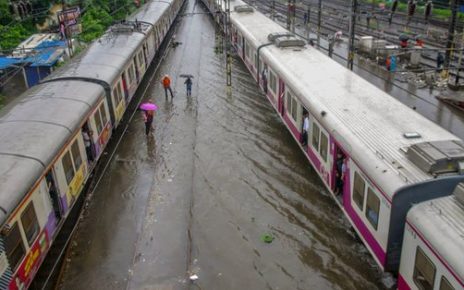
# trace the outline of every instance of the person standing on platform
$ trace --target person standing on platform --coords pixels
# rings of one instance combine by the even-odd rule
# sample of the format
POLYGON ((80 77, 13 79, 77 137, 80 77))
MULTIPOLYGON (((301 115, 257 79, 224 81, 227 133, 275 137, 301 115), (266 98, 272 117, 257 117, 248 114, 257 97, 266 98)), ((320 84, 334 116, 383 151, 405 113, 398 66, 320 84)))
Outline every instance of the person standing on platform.
POLYGON ((167 100, 168 96, 168 89, 171 95, 171 100, 174 96, 171 87, 171 78, 167 74, 162 78, 162 82, 165 92, 165 96, 167 100))
POLYGON ((145 110, 147 111, 143 111, 143 115, 145 126, 145 132, 147 136, 148 136, 151 131, 153 121, 154 117, 154 111, 153 111, 145 110))
POLYGON ((190 98, 191 94, 193 81, 192 81, 191 77, 187 77, 187 78, 184 83, 186 86, 186 92, 187 96, 189 96, 190 98))

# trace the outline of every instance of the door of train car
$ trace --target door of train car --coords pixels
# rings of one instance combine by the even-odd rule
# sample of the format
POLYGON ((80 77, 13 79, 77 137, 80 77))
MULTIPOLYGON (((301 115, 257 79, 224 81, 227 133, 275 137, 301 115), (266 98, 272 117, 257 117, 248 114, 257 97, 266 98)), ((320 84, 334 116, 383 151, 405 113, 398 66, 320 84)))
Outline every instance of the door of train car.
POLYGON ((347 154, 339 147, 337 143, 333 142, 333 150, 331 153, 331 158, 333 161, 331 183, 331 188, 335 195, 339 196, 343 199, 345 193, 346 183, 346 177, 349 176, 348 171, 347 165, 348 160, 347 154))
POLYGON ((285 84, 283 80, 279 78, 279 84, 278 101, 278 108, 281 115, 282 116, 284 116, 285 110, 284 102, 285 84))

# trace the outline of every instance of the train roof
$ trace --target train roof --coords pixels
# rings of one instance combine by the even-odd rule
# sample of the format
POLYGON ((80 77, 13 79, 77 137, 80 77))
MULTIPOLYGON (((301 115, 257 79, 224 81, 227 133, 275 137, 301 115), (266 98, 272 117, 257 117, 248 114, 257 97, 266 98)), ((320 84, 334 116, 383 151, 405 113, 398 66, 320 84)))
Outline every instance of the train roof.
POLYGON ((129 19, 134 21, 136 20, 146 22, 155 25, 159 18, 167 9, 171 4, 173 0, 169 0, 167 1, 164 0, 160 1, 152 1, 148 3, 135 13, 129 17, 129 19))
POLYGON ((73 59, 51 75, 48 80, 54 79, 71 78, 89 78, 103 81, 111 86, 118 77, 125 66, 133 56, 137 49, 144 39, 144 34, 140 32, 112 32, 110 29, 100 38, 92 43, 89 48, 73 59))
POLYGON ((0 161, 0 206, 5 212, 0 212, 0 224, 4 223, 9 215, 29 191, 42 173, 59 152, 72 135, 79 127, 84 117, 90 110, 104 95, 104 90, 100 85, 78 81, 62 81, 36 85, 0 111, 0 161))
POLYGON ((450 196, 444 197, 418 204, 412 207, 407 216, 408 223, 414 227, 414 229, 420 233, 422 240, 423 238, 448 267, 450 267, 461 283, 464 283, 464 204, 460 202, 454 194, 450 196))
MULTIPOLYGON (((379 185, 391 201, 395 192, 401 187, 434 178, 434 176, 416 167, 405 154, 407 148, 414 144, 428 141, 451 140, 459 140, 459 138, 432 122, 383 91, 346 68, 311 46, 300 48, 280 48, 273 45, 262 48, 261 55, 271 64, 273 68, 293 90, 293 92, 336 139, 365 172, 369 172, 371 178, 376 181, 381 181, 379 185), (421 138, 409 139, 404 136, 405 133, 419 133, 421 138)), ((244 36, 250 40, 255 48, 269 42, 267 38, 270 33, 288 32, 279 25, 257 11, 250 13, 231 13, 231 21, 244 32, 244 36)), ((238 1, 234 1, 235 5, 243 4, 238 1)))

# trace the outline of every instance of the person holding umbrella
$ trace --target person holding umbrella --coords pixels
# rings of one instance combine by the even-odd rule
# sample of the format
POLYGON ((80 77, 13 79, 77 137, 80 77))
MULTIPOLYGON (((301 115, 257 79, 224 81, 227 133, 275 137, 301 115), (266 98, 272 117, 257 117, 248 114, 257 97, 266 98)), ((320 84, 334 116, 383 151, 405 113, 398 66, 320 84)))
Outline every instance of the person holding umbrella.
POLYGON ((147 102, 142 104, 139 108, 143 110, 143 115, 145 126, 145 132, 147 136, 148 136, 151 130, 154 116, 154 113, 157 108, 157 106, 153 103, 150 101, 147 102))
POLYGON ((184 82, 184 83, 186 86, 186 92, 187 96, 191 96, 192 87, 193 81, 192 82, 193 76, 194 75, 188 74, 181 74, 180 77, 185 78, 187 79, 184 82))

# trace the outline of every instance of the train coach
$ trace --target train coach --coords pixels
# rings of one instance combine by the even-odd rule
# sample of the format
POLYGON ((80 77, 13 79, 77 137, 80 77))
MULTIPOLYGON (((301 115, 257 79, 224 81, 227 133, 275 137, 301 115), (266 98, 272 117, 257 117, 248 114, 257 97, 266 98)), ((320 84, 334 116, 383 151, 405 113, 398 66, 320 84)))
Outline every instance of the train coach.
POLYGON ((464 289, 464 261, 463 257, 464 241, 464 183, 460 183, 456 188, 453 195, 440 198, 421 203, 412 207, 407 216, 403 247, 398 280, 398 290, 404 290, 436 289, 445 290, 464 289))
MULTIPOLYGON (((454 187, 464 178, 464 143, 457 137, 425 118, 314 48, 308 45, 262 14, 238 0, 232 0, 231 5, 232 42, 237 52, 297 142, 380 267, 386 271, 398 273, 407 213, 413 204, 452 194, 454 187), (307 113, 308 120, 307 140, 303 140, 303 120, 307 113), (343 184, 337 195, 335 194, 338 184, 343 184), (301 141, 307 141, 307 146, 302 146, 301 141)), ((225 3, 204 0, 204 3, 215 16, 218 9, 224 11, 225 3)))
POLYGON ((24 289, 29 286, 61 227, 78 199, 91 172, 106 146, 114 129, 118 126, 145 73, 183 4, 182 0, 162 0, 148 3, 126 21, 113 26, 87 49, 40 84, 27 91, 15 101, 0 111, 0 224, 0 289, 24 289))

